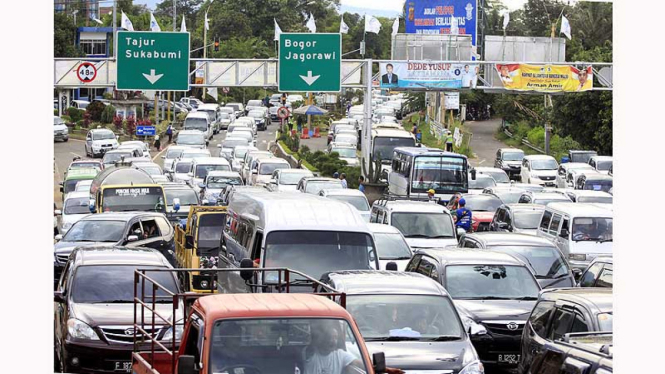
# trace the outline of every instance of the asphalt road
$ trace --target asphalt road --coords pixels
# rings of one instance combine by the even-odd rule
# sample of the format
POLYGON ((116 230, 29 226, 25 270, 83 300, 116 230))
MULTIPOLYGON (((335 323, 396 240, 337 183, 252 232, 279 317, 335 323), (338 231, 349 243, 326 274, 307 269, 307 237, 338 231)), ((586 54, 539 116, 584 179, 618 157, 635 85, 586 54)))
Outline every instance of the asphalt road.
POLYGON ((501 119, 493 119, 486 121, 469 121, 465 122, 465 126, 473 133, 470 144, 471 148, 476 155, 476 158, 468 160, 474 166, 478 166, 493 167, 497 150, 500 148, 506 147, 506 145, 495 138, 494 135, 501 125, 501 119))

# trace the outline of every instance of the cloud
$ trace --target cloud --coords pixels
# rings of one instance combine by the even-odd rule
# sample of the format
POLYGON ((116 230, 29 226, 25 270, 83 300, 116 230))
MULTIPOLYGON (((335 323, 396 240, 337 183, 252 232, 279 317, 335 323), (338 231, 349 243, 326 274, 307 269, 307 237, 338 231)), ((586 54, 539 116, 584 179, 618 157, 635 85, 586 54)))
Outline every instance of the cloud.
POLYGON ((404 0, 341 0, 341 4, 345 6, 357 8, 362 8, 367 9, 369 14, 372 10, 387 10, 396 12, 400 12, 403 8, 404 4, 404 0))

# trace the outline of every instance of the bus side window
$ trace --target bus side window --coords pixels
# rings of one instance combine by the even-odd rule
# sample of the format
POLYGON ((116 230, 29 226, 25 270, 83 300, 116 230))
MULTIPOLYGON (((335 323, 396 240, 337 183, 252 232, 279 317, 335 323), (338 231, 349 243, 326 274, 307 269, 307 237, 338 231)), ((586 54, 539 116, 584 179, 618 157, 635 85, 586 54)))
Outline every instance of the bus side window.
POLYGON ((375 223, 379 222, 377 220, 378 212, 378 208, 374 207, 375 208, 372 208, 370 219, 370 222, 375 223))

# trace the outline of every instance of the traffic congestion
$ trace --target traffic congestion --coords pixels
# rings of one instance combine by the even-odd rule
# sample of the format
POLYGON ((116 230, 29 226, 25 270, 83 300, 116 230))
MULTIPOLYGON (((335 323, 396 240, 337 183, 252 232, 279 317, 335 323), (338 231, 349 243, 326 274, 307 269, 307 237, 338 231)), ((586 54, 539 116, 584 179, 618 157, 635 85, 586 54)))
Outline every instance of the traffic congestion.
MULTIPOLYGON (((372 91, 370 150, 372 169, 351 182, 342 170, 327 176, 290 156, 277 140, 282 133, 304 135, 296 111, 304 97, 282 93, 241 103, 205 103, 191 96, 171 104, 187 114, 181 124, 171 125, 161 137, 125 141, 107 128, 90 128, 81 139, 72 139, 60 117, 54 117, 54 179, 59 181, 54 197, 54 368, 55 372, 134 373, 332 374, 353 373, 579 373, 565 369, 570 362, 583 363, 599 374, 612 372, 613 296, 613 158, 590 150, 571 149, 561 160, 547 155, 532 155, 511 146, 497 149, 493 166, 474 166, 464 154, 424 145, 419 134, 402 124, 412 113, 403 94, 372 91), (291 116, 283 120, 277 110, 284 107, 291 116)), ((360 165, 365 107, 349 102, 344 114, 326 124, 319 143, 321 152, 335 155, 347 165, 360 165)))

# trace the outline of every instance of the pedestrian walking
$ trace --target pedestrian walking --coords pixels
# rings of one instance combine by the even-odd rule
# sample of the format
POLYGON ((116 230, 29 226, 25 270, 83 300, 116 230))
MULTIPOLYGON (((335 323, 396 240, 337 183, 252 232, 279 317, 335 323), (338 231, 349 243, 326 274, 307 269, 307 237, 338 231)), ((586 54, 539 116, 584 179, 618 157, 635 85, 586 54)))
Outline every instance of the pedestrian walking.
POLYGON ((364 183, 365 179, 364 176, 360 175, 358 180, 359 184, 359 191, 363 192, 363 193, 365 192, 365 188, 364 183))
POLYGON ((418 128, 416 124, 414 123, 413 127, 412 128, 412 132, 414 136, 416 136, 418 131, 418 128))
POLYGON ((348 188, 348 187, 346 179, 346 175, 345 173, 341 173, 340 175, 340 179, 342 183, 343 187, 344 188, 348 188))
POLYGON ((168 135, 168 143, 170 144, 172 142, 173 128, 171 124, 170 123, 167 127, 166 132, 167 137, 168 135))
POLYGON ((154 146, 157 151, 160 151, 161 149, 161 144, 159 136, 155 136, 154 146))
POLYGON ((416 137, 417 143, 422 143, 422 133, 418 128, 417 130, 416 137))
POLYGON ((446 139, 446 151, 451 152, 453 152, 453 136, 451 132, 449 131, 448 131, 446 139))

